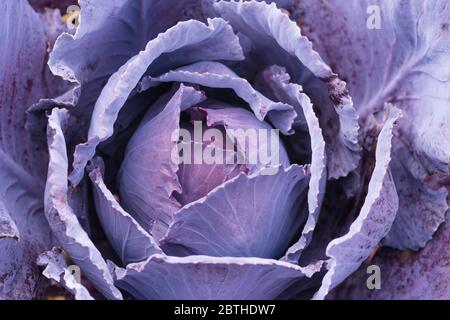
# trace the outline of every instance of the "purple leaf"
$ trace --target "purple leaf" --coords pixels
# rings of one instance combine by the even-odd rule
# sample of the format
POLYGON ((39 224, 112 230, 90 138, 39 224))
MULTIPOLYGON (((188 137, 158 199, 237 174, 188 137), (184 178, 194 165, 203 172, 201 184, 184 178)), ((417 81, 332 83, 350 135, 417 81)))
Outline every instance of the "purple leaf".
POLYGON ((325 190, 326 182, 326 163, 325 142, 322 135, 322 131, 319 125, 319 121, 314 113, 313 106, 308 96, 302 92, 302 86, 289 82, 290 78, 283 67, 276 66, 272 66, 262 72, 260 80, 270 89, 272 93, 278 100, 286 102, 293 106, 299 115, 297 122, 304 121, 308 130, 309 134, 311 149, 311 164, 310 168, 311 176, 308 193, 308 206, 309 214, 308 219, 303 229, 301 238, 288 250, 285 257, 288 261, 297 262, 302 251, 310 242, 316 225, 322 202, 325 190))
POLYGON ((241 78, 230 69, 221 63, 215 62, 207 62, 203 61, 187 66, 182 67, 157 77, 144 79, 143 85, 150 84, 153 82, 172 82, 172 81, 193 83, 212 88, 228 88, 234 90, 237 95, 249 104, 255 115, 258 120, 263 121, 266 116, 272 121, 275 127, 280 129, 283 134, 292 134, 292 123, 296 115, 292 107, 284 103, 277 103, 270 100, 254 89, 247 80, 241 78))
POLYGON ((278 258, 282 256, 297 233, 301 225, 306 219, 306 190, 309 179, 302 167, 294 165, 286 169, 280 169, 276 175, 257 175, 247 176, 242 173, 213 190, 205 197, 184 207, 174 215, 174 219, 161 243, 165 252, 176 255, 199 255, 249 257, 278 258))
POLYGON ((32 105, 27 111, 32 112, 47 111, 52 109, 53 107, 57 107, 69 109, 74 105, 75 105, 78 98, 80 94, 80 87, 73 87, 62 94, 54 98, 47 98, 41 99, 36 103, 32 105))
POLYGON ((360 299, 397 300, 447 300, 450 298, 449 263, 450 257, 448 248, 450 244, 450 232, 448 218, 446 221, 436 233, 432 240, 420 251, 416 252, 392 250, 393 249, 383 248, 378 251, 371 263, 380 266, 381 284, 381 290, 368 290, 366 286, 367 275, 365 270, 361 270, 349 279, 348 284, 352 284, 352 290, 348 292, 345 290, 347 283, 335 293, 335 297, 341 299, 360 299))
POLYGON ((391 158, 392 138, 394 125, 401 115, 400 111, 390 104, 388 117, 379 135, 377 144, 376 155, 376 161, 372 176, 368 186, 368 191, 362 208, 358 217, 352 224, 348 233, 341 237, 333 240, 328 245, 326 253, 330 258, 328 265, 328 271, 322 281, 322 286, 314 297, 317 299, 322 299, 335 287, 358 268, 369 256, 377 245, 387 234, 394 220, 398 207, 398 199, 394 183, 389 168, 391 158))
POLYGON ((438 228, 445 220, 445 214, 448 210, 447 197, 447 189, 443 186, 432 187, 426 184, 426 178, 429 174, 417 157, 400 139, 394 137, 393 149, 394 157, 391 163, 391 169, 399 198, 399 208, 393 226, 382 244, 399 249, 410 249, 417 250, 424 247, 426 243, 430 240, 438 228))
POLYGON ((124 265, 134 262, 139 262, 145 260, 150 256, 157 253, 162 253, 155 241, 120 205, 114 196, 108 189, 103 180, 102 174, 103 168, 103 161, 99 158, 95 158, 88 169, 93 188, 94 201, 99 219, 109 241, 122 261, 124 265))
POLYGON ((225 300, 229 299, 244 300, 250 299, 257 300, 275 299, 281 293, 293 284, 307 281, 313 275, 320 270, 320 264, 312 265, 304 268, 288 263, 268 259, 252 258, 210 257, 206 256, 172 257, 154 255, 144 262, 129 265, 126 269, 115 268, 115 275, 117 285, 129 292, 137 299, 172 299, 176 300, 199 299, 225 300))
POLYGON ((62 84, 53 78, 46 66, 47 39, 43 23, 26 1, 5 0, 0 3, 0 152, 0 201, 2 214, 1 223, 2 227, 0 243, 0 299, 30 299, 38 296, 45 285, 45 281, 39 281, 39 270, 35 262, 38 254, 50 248, 52 243, 48 226, 43 213, 43 196, 47 157, 45 145, 36 145, 34 137, 26 126, 26 111, 29 106, 45 96, 59 93, 62 84), (13 240, 19 236, 19 241, 13 240))
POLYGON ((43 183, 37 179, 33 177, 9 157, 9 155, 0 150, 0 201, 3 205, 3 211, 2 226, 5 220, 7 229, 0 239, 0 299, 31 299, 41 289, 38 282, 40 272, 35 263, 38 254, 48 249, 51 245, 50 231, 44 217, 43 210, 43 183), (13 239, 19 236, 19 241, 13 239))
POLYGON ((60 82, 55 80, 47 68, 46 64, 47 42, 43 24, 39 17, 31 8, 26 1, 15 1, 7 0, 2 2, 0 9, 2 14, 0 25, 0 36, 1 40, 0 45, 0 64, 1 68, 0 81, 0 103, 2 107, 0 113, 0 136, 1 146, 15 162, 33 175, 42 178, 45 174, 47 157, 45 147, 37 149, 33 142, 33 138, 29 132, 25 130, 26 112, 29 106, 45 96, 55 94, 60 88, 60 82))
POLYGON ((171 140, 172 134, 179 128, 180 112, 204 99, 204 94, 190 87, 182 85, 169 100, 164 96, 152 107, 142 121, 140 126, 129 142, 121 168, 118 176, 120 196, 124 208, 129 211, 140 224, 158 240, 165 232, 175 211, 179 209, 180 205, 172 195, 173 191, 182 192, 176 173, 178 169, 178 165, 172 161, 172 150, 177 142, 171 140))
MULTIPOLYGON (((344 7, 341 1, 333 0, 328 2, 314 1, 300 1, 292 9, 307 36, 311 39, 323 58, 334 67, 339 74, 348 81, 350 92, 355 99, 355 103, 366 131, 370 131, 373 116, 382 109, 385 102, 395 103, 404 113, 397 130, 402 140, 417 157, 417 161, 411 162, 406 170, 414 174, 414 166, 423 166, 431 176, 436 170, 448 176, 450 149, 450 115, 448 90, 450 79, 450 58, 448 46, 450 39, 449 25, 450 13, 447 0, 419 1, 391 1, 351 0, 344 7), (366 27, 367 10, 370 5, 378 6, 381 16, 381 29, 370 29, 366 27)), ((404 193, 399 193, 401 199, 404 193)), ((402 202, 409 201, 403 198, 402 202)))
POLYGON ((324 59, 333 66, 340 75, 348 80, 349 88, 366 131, 370 132, 373 116, 382 109, 384 103, 388 101, 394 102, 403 112, 404 116, 396 130, 398 138, 394 140, 394 158, 400 158, 393 162, 393 177, 399 192, 399 213, 388 241, 393 247, 418 249, 424 245, 442 221, 446 211, 444 191, 431 191, 424 181, 430 178, 437 172, 448 177, 450 152, 450 115, 448 90, 450 79, 450 57, 448 47, 450 36, 448 25, 450 14, 447 1, 438 0, 423 2, 353 0, 344 6, 338 1, 316 2, 298 2, 297 8, 292 8, 304 30, 324 59), (367 28, 366 23, 367 16, 366 11, 369 5, 376 5, 380 9, 381 19, 381 30, 367 28))
POLYGON ((289 167, 290 163, 288 156, 283 143, 281 140, 277 140, 275 144, 271 139, 273 128, 267 122, 258 120, 253 114, 246 110, 241 108, 225 107, 220 104, 209 103, 211 104, 205 104, 206 108, 199 108, 206 113, 207 126, 215 126, 222 125, 225 129, 226 133, 230 139, 236 143, 239 152, 243 154, 245 164, 250 170, 250 172, 255 172, 259 170, 272 170, 271 166, 277 168, 279 165, 283 168, 289 167), (264 157, 268 157, 263 162, 259 157, 256 164, 251 161, 251 153, 256 151, 261 152, 266 151, 264 157), (238 130, 243 130, 244 134, 248 130, 260 130, 256 139, 245 139, 245 134, 241 135, 238 130), (266 139, 260 139, 259 134, 266 134, 266 139), (277 150, 271 149, 274 143, 277 150))
POLYGON ((102 256, 81 226, 73 210, 68 201, 69 193, 68 182, 67 178, 68 164, 67 153, 63 129, 69 115, 67 110, 55 108, 49 118, 48 134, 49 146, 49 154, 50 158, 45 193, 45 215, 54 235, 64 249, 71 257, 74 262, 79 265, 83 273, 96 287, 105 297, 112 299, 122 299, 120 291, 114 287, 112 277, 102 256))
MULTIPOLYGON (((214 163, 210 164, 204 163, 200 164, 190 163, 180 163, 177 173, 182 192, 175 195, 180 204, 184 206, 205 196, 213 189, 236 176, 241 172, 247 172, 249 168, 244 164, 233 163, 229 164, 223 163, 214 163)), ((233 158, 233 160, 237 158, 237 153, 233 150, 224 150, 214 143, 204 143, 198 146, 196 141, 191 141, 189 147, 191 150, 191 156, 195 157, 196 148, 202 149, 202 154, 208 153, 213 154, 222 153, 222 159, 233 158)), ((184 142, 181 142, 183 148, 184 142)))
POLYGON ((227 19, 235 30, 243 33, 257 45, 266 38, 271 42, 275 41, 279 47, 291 55, 298 58, 302 63, 318 77, 324 78, 330 76, 332 72, 329 66, 320 58, 319 54, 312 49, 312 44, 306 37, 302 36, 296 24, 282 11, 273 3, 269 5, 263 2, 253 1, 217 1, 214 6, 219 15, 227 19))

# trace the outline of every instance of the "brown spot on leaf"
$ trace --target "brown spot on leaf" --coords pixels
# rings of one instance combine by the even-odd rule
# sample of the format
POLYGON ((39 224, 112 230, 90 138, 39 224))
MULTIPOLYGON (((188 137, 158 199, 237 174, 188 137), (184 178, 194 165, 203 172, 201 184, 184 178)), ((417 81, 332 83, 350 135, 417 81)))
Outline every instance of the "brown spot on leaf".
POLYGON ((329 96, 331 100, 335 106, 340 106, 344 103, 343 98, 347 96, 348 96, 348 91, 346 88, 346 83, 343 81, 339 79, 337 75, 332 75, 332 76, 321 78, 322 81, 324 81, 327 87, 329 92, 329 96))
POLYGON ((29 94, 31 92, 33 85, 33 81, 32 79, 28 79, 26 82, 26 90, 29 94))

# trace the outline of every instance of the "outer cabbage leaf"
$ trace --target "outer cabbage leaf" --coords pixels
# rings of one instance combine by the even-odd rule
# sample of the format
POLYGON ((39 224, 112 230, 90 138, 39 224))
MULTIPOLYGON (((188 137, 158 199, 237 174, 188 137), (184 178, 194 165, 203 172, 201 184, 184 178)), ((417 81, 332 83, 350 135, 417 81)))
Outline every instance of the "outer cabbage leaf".
POLYGON ((394 143, 394 159, 405 159, 411 155, 413 159, 392 163, 398 170, 392 170, 396 183, 403 183, 399 188, 400 205, 398 219, 390 236, 397 238, 395 247, 416 249, 422 247, 431 236, 441 222, 446 210, 443 204, 444 188, 437 192, 430 191, 426 182, 437 173, 448 177, 450 153, 450 111, 449 105, 450 59, 450 33, 449 29, 450 13, 449 2, 444 0, 422 1, 366 1, 352 0, 344 5, 338 0, 324 2, 318 1, 299 1, 291 10, 295 18, 321 55, 348 83, 350 91, 366 128, 370 132, 372 115, 380 111, 386 101, 394 102, 403 112, 404 116, 396 130, 397 139, 394 143), (366 22, 369 16, 366 11, 371 4, 379 7, 381 15, 381 29, 367 29, 366 22), (428 222, 424 220, 422 211, 432 208, 428 222), (421 205, 411 205, 420 201, 421 205))
POLYGON ((292 264, 269 259, 249 258, 211 257, 207 256, 173 257, 154 255, 144 262, 128 265, 126 269, 115 268, 116 285, 131 293, 136 299, 174 299, 185 300, 190 299, 194 300, 201 299, 223 300, 230 299, 274 299, 288 287, 299 282, 307 282, 311 276, 320 270, 321 264, 313 265, 303 268, 292 264))
POLYGON ((294 165, 286 169, 280 169, 276 175, 254 175, 248 176, 242 173, 211 191, 207 196, 184 207, 176 213, 167 233, 160 243, 164 250, 172 255, 198 255, 246 257, 277 258, 281 257, 305 220, 306 220, 306 194, 309 178, 302 167, 294 165))
POLYGON ((393 106, 389 106, 389 115, 379 135, 377 144, 376 155, 376 162, 368 188, 367 195, 365 201, 358 217, 352 224, 347 234, 330 242, 327 248, 326 254, 331 258, 328 264, 328 271, 322 281, 322 285, 314 297, 317 299, 322 299, 335 287, 358 268, 369 256, 377 245, 387 234, 393 223, 398 207, 398 198, 389 167, 391 159, 392 137, 393 126, 401 115, 401 112, 393 106))
POLYGON ((445 215, 448 209, 447 198, 448 193, 445 186, 433 185, 426 180, 427 172, 415 154, 411 152, 407 146, 399 139, 394 136, 394 153, 396 157, 391 161, 391 169, 399 198, 399 209, 397 213, 396 219, 387 237, 383 240, 383 244, 398 249, 410 249, 417 250, 425 246, 427 242, 431 239, 441 223, 445 222, 445 215))
POLYGON ((45 148, 36 148, 32 137, 29 132, 25 130, 26 116, 26 111, 29 106, 46 95, 52 95, 60 89, 59 83, 50 74, 46 66, 47 40, 43 23, 39 17, 25 1, 14 1, 8 0, 2 2, 1 7, 2 16, 0 27, 0 63, 1 67, 0 82, 0 103, 1 107, 0 128, 0 140, 2 148, 20 166, 34 175, 40 177, 45 176, 46 152, 45 148), (42 160, 37 162, 36 159, 42 160))
POLYGON ((450 296, 449 265, 450 257, 448 248, 450 242, 450 238, 449 219, 440 227, 433 238, 422 250, 417 252, 392 250, 387 248, 381 248, 372 260, 370 264, 375 264, 379 266, 381 271, 381 290, 368 290, 366 286, 366 281, 367 277, 366 270, 360 270, 345 283, 335 291, 333 297, 341 299, 373 299, 390 300, 395 299, 402 300, 411 299, 415 300, 419 299, 424 300, 448 300, 450 296))
POLYGON ((248 43, 245 62, 238 66, 250 79, 254 71, 276 64, 285 67, 292 78, 292 82, 302 84, 306 92, 311 99, 317 110, 327 147, 327 158, 330 178, 338 178, 346 175, 357 167, 359 159, 358 130, 359 129, 356 112, 353 106, 352 99, 348 93, 346 86, 312 48, 311 42, 303 36, 299 27, 291 20, 287 14, 276 7, 274 3, 270 5, 256 1, 234 2, 221 1, 214 4, 218 14, 228 20, 235 30, 241 33, 241 42, 248 43))
POLYGON ((39 270, 35 262, 38 254, 51 248, 50 231, 43 215, 43 190, 47 158, 45 146, 35 145, 34 138, 26 126, 26 109, 33 103, 44 96, 56 94, 61 87, 59 82, 54 80, 46 66, 47 40, 43 23, 26 1, 5 0, 0 3, 0 174, 0 201, 2 208, 2 227, 6 226, 9 230, 3 230, 0 242, 0 299, 29 299, 39 296, 45 281, 39 281, 39 270), (19 242, 15 239, 19 235, 19 242))
POLYGON ((49 64, 54 74, 62 77, 75 83, 82 92, 81 96, 76 98, 73 105, 77 104, 76 108, 72 113, 79 118, 81 124, 88 125, 93 107, 108 79, 115 72, 131 58, 144 49, 148 41, 153 39, 160 33, 175 25, 179 21, 189 19, 187 8, 198 6, 198 0, 187 0, 182 2, 174 0, 159 1, 155 0, 79 0, 80 10, 80 23, 74 36, 67 33, 60 36, 50 56, 49 64))
POLYGON ((43 210, 43 183, 32 176, 10 158, 8 154, 0 150, 0 202, 4 208, 2 222, 6 221, 6 229, 0 240, 0 299, 32 299, 35 293, 39 293, 40 288, 38 286, 39 270, 35 263, 38 254, 47 249, 51 244, 50 231, 44 217, 43 210))
POLYGON ((74 262, 79 265, 84 274, 96 287, 105 297, 112 299, 122 299, 120 291, 113 284, 113 280, 105 261, 85 231, 81 226, 72 208, 69 203, 69 192, 67 176, 68 164, 67 153, 63 130, 69 115, 67 110, 55 108, 49 118, 48 134, 49 146, 49 164, 47 181, 45 191, 45 214, 53 233, 60 243, 64 250, 68 252, 74 262))
POLYGON ((74 156, 73 170, 70 176, 70 180, 74 186, 81 180, 87 161, 94 156, 97 145, 113 135, 113 126, 121 109, 145 72, 164 72, 173 65, 190 63, 202 60, 239 60, 243 58, 242 51, 237 38, 228 24, 222 18, 208 19, 208 25, 194 20, 179 23, 165 32, 160 34, 155 39, 148 42, 144 50, 129 60, 115 73, 109 79, 96 102, 92 116, 87 142, 77 146, 74 156), (186 37, 187 34, 195 36, 186 37))

